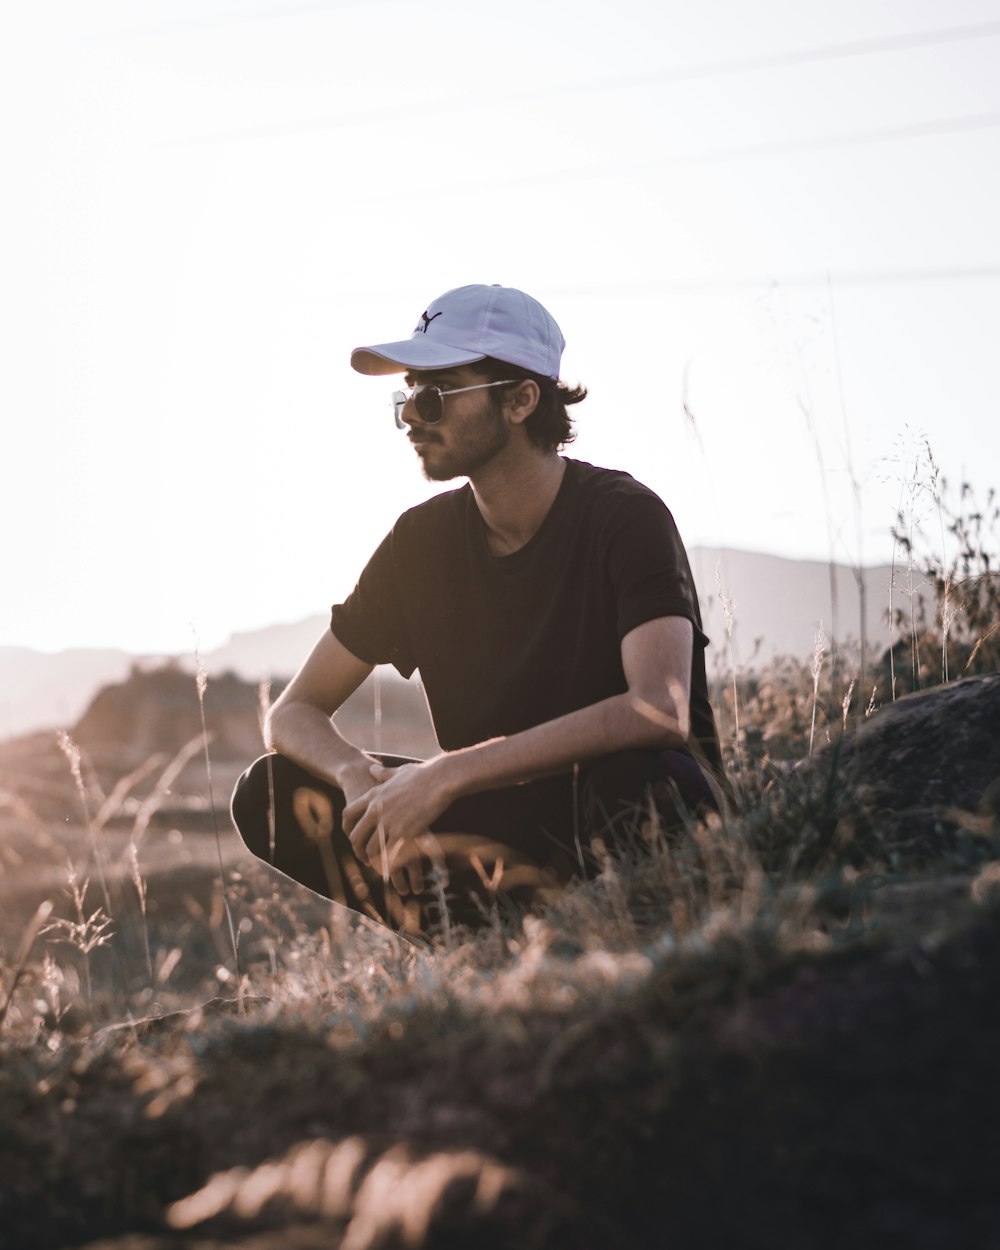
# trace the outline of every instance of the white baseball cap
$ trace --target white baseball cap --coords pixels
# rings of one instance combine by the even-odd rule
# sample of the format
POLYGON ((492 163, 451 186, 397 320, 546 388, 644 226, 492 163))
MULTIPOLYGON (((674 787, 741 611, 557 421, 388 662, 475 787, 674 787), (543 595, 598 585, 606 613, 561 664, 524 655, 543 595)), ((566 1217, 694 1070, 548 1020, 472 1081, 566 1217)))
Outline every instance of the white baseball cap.
POLYGON ((555 320, 538 301, 518 289, 496 285, 467 285, 446 292, 427 307, 409 339, 354 349, 350 363, 357 372, 368 375, 386 375, 410 369, 444 369, 472 363, 488 356, 557 380, 565 341, 555 320))

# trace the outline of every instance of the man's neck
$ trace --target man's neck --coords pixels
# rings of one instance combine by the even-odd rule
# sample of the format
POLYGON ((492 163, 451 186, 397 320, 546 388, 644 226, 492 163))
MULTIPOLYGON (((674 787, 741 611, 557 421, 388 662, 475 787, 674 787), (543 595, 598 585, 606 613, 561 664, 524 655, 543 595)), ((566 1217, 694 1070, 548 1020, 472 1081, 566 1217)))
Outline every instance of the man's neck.
POLYGON ((566 467, 565 461, 554 451, 545 451, 532 447, 509 447, 470 479, 477 505, 484 520, 487 546, 493 555, 511 554, 527 544, 540 527, 552 506, 560 487, 566 467))

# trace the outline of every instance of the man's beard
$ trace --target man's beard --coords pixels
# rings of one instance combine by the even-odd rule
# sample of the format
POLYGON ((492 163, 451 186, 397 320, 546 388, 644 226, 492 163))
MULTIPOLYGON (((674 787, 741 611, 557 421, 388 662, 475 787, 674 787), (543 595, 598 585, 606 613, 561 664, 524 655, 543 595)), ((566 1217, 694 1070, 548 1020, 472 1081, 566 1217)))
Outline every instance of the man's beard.
MULTIPOLYGON (((433 461, 421 455, 422 466, 425 477, 431 481, 446 481, 462 476, 468 477, 475 473, 506 447, 510 437, 510 430, 500 413, 490 406, 480 419, 470 423, 470 429, 462 445, 437 456, 433 461)), ((433 435, 425 441, 428 448, 442 446, 433 435)))

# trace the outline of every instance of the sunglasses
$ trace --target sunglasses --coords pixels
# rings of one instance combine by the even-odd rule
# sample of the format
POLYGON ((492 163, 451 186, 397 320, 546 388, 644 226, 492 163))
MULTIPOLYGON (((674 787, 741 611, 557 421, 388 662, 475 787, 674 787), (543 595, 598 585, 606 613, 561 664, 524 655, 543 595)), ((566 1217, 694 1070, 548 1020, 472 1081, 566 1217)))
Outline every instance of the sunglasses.
POLYGON ((438 424, 444 417, 443 396, 505 385, 515 385, 514 380, 504 380, 459 388, 445 389, 436 385, 422 385, 411 388, 410 392, 398 391, 393 392, 392 401, 395 423, 398 429, 406 428, 402 417, 406 404, 412 401, 422 423, 428 425, 438 424))

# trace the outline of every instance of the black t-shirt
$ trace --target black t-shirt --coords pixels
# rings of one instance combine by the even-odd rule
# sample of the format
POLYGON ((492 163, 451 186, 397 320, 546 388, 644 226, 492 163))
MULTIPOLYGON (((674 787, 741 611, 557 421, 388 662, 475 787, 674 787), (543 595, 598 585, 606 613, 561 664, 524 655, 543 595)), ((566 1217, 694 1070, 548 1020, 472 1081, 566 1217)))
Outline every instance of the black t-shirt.
POLYGON ((437 496, 404 513, 375 552, 347 601, 332 608, 331 629, 353 655, 372 664, 391 663, 406 677, 419 668, 439 741, 445 751, 509 735, 626 691, 620 642, 634 627, 657 617, 684 616, 694 625, 691 703, 692 734, 711 766, 720 767, 718 740, 708 698, 700 611, 686 553, 669 510, 655 494, 626 474, 567 459, 564 477, 550 511, 529 543, 510 555, 494 556, 487 549, 484 524, 469 485, 437 496))

